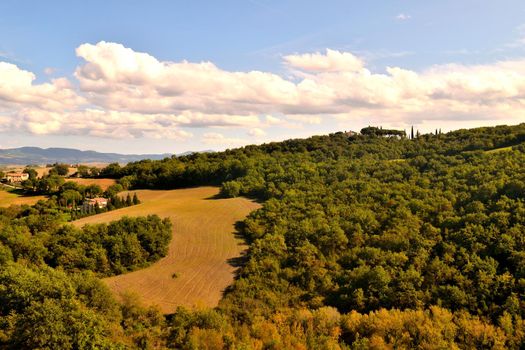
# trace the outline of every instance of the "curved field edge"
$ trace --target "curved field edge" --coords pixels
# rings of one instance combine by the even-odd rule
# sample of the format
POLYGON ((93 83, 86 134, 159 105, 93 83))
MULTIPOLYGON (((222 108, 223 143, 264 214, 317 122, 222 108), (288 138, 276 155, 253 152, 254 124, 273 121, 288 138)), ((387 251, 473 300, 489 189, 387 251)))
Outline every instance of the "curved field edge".
POLYGON ((45 200, 48 198, 44 196, 23 196, 14 192, 8 191, 0 188, 0 207, 8 207, 12 205, 32 205, 36 204, 40 200, 45 200))
POLYGON ((129 292, 139 295, 147 305, 159 305, 164 313, 173 313, 178 306, 195 307, 213 307, 217 305, 227 287, 233 283, 235 268, 228 261, 240 256, 247 247, 240 238, 235 237, 235 223, 245 218, 251 211, 258 209, 260 205, 245 198, 213 199, 218 193, 219 189, 214 187, 200 187, 196 188, 164 191, 142 190, 135 191, 142 202, 138 205, 84 218, 73 223, 78 226, 90 223, 101 223, 119 219, 124 216, 138 216, 152 214, 171 218, 173 225, 173 235, 167 256, 147 268, 129 273, 104 279, 107 284, 117 296, 129 292))

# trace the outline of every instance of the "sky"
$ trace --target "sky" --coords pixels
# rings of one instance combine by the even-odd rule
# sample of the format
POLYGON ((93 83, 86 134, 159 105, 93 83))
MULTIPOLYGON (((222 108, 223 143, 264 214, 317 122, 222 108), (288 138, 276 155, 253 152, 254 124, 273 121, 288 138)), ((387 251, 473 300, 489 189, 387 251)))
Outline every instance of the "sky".
POLYGON ((63 147, 119 153, 179 153, 187 151, 216 150, 346 130, 357 130, 370 125, 409 130, 412 125, 423 132, 525 122, 525 2, 521 0, 359 1, 260 0, 186 1, 134 0, 48 1, 1 0, 0 5, 0 149, 26 146, 63 147))

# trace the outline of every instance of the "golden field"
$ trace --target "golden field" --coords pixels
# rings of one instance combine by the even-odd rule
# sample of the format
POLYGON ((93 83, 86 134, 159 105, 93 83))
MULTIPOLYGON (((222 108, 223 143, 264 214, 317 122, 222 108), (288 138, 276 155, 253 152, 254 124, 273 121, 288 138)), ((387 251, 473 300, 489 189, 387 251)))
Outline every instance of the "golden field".
POLYGON ((31 206, 40 200, 44 200, 47 198, 44 196, 21 196, 15 193, 7 191, 0 189, 0 207, 7 207, 11 205, 22 205, 26 204, 31 206))
POLYGON ((164 191, 148 190, 135 190, 142 204, 84 218, 73 223, 78 226, 90 223, 101 223, 119 219, 123 216, 138 216, 152 214, 171 218, 173 225, 173 237, 170 243, 168 255, 146 269, 104 279, 108 286, 118 295, 123 292, 130 292, 138 294, 146 304, 160 306, 164 313, 174 312, 177 306, 196 307, 213 307, 217 305, 225 288, 233 282, 235 268, 227 262, 231 259, 239 257, 246 248, 242 240, 234 236, 234 224, 243 219, 252 211, 260 207, 257 203, 244 198, 220 199, 212 199, 219 192, 217 187, 201 187, 197 188, 164 191))
POLYGON ((95 184, 100 186, 104 191, 110 186, 116 183, 116 180, 112 179, 107 179, 101 178, 103 179, 82 178, 66 178, 65 181, 69 181, 77 183, 77 184, 86 186, 95 184))

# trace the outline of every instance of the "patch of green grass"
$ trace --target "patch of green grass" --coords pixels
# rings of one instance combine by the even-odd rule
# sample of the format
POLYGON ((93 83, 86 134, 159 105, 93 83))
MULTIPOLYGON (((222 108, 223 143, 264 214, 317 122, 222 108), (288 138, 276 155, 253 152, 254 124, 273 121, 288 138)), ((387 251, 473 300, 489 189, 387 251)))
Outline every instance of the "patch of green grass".
POLYGON ((504 152, 512 151, 512 146, 509 146, 507 147, 498 148, 494 149, 485 151, 485 153, 490 154, 504 152))

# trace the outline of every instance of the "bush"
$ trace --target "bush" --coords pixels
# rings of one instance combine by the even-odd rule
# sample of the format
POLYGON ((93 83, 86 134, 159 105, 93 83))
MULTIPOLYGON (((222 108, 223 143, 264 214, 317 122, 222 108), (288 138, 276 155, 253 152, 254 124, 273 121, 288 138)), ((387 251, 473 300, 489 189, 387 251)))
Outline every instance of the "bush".
POLYGON ((229 181, 222 184, 220 191, 220 196, 226 198, 231 198, 239 196, 239 195, 241 191, 241 184, 237 181, 229 181))

